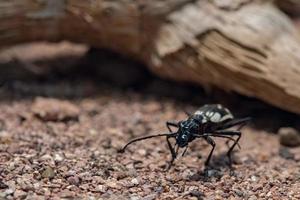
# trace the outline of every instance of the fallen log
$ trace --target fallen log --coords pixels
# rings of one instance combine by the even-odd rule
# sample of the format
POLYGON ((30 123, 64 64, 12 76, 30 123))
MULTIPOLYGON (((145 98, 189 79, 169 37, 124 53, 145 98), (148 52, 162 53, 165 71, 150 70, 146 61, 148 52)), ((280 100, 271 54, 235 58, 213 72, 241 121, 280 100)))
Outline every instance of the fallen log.
POLYGON ((125 0, 114 1, 104 0, 85 1, 73 0, 69 1, 57 0, 45 0, 41 1, 27 0, 22 1, 16 0, 7 1, 0 0, 0 43, 2 47, 9 45, 25 42, 41 40, 54 41, 69 40, 75 42, 86 43, 92 46, 111 49, 144 62, 154 73, 160 76, 176 80, 200 84, 204 87, 216 86, 228 91, 234 91, 249 96, 258 98, 271 104, 295 113, 300 113, 300 43, 299 34, 289 19, 269 1, 241 0, 222 1, 214 0, 164 0, 141 1, 125 0))

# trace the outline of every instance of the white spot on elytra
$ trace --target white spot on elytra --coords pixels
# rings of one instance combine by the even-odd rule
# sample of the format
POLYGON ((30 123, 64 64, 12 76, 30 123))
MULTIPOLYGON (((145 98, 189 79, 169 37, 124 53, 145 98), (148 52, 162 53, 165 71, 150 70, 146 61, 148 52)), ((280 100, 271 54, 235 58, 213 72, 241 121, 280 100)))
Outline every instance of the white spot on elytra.
POLYGON ((214 114, 214 112, 206 112, 206 116, 208 117, 212 117, 214 114))
POLYGON ((220 119, 220 121, 224 121, 228 119, 232 119, 233 117, 233 115, 232 114, 228 114, 224 116, 220 119))
POLYGON ((221 118, 221 115, 218 113, 214 113, 213 116, 211 116, 210 120, 213 122, 219 122, 221 118))
POLYGON ((202 115, 203 113, 204 112, 197 110, 199 111, 197 111, 193 114, 198 115, 202 115))

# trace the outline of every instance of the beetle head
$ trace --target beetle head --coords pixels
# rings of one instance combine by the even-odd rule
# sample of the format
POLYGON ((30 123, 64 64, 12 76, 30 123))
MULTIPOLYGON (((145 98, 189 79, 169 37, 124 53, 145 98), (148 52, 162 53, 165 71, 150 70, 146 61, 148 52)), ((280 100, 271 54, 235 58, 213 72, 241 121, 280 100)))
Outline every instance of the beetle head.
POLYGON ((188 135, 184 133, 180 133, 176 138, 176 143, 177 143, 179 147, 183 147, 187 146, 189 140, 188 135))
POLYGON ((190 140, 191 132, 191 130, 189 124, 185 122, 183 122, 179 124, 179 128, 177 133, 178 133, 176 138, 176 142, 179 147, 183 147, 187 146, 190 140))

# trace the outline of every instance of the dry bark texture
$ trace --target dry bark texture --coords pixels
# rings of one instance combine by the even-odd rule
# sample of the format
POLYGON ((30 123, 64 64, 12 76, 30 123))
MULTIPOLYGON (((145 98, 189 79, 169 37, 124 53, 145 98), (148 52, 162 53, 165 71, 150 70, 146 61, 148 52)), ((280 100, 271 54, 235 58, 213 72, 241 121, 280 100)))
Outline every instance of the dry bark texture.
POLYGON ((0 0, 0 40, 2 46, 23 42, 42 40, 56 41, 65 39, 77 42, 83 42, 99 47, 110 48, 128 56, 136 58, 146 63, 152 71, 161 76, 183 81, 198 83, 204 86, 214 85, 229 91, 235 91, 245 95, 256 97, 274 105, 293 112, 300 113, 300 69, 300 42, 297 31, 288 18, 268 1, 234 0, 227 1, 213 0, 166 0, 138 1, 131 0, 109 1, 100 0, 88 1, 70 0, 72 1, 52 0, 35 1, 31 0, 21 1, 17 0, 9 1, 0 0))

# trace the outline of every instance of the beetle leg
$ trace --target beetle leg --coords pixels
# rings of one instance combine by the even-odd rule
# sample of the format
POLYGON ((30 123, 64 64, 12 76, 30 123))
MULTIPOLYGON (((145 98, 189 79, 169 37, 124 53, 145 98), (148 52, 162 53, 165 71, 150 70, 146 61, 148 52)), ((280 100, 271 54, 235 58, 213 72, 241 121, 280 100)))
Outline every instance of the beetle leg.
MULTIPOLYGON (((201 135, 195 134, 193 134, 194 137, 201 138, 209 136, 216 137, 225 138, 229 139, 226 141, 226 144, 228 147, 229 148, 228 144, 230 140, 231 141, 235 142, 236 140, 233 138, 229 136, 216 134, 215 134, 206 133, 201 135)), ((237 147, 238 145, 239 149, 241 148, 239 144, 237 142, 237 147)))
POLYGON ((173 133, 172 128, 171 130, 171 126, 178 128, 179 126, 177 122, 173 122, 167 121, 166 124, 167 127, 170 132, 173 133))
POLYGON ((187 145, 182 154, 182 158, 184 156, 187 151, 188 147, 187 145))
POLYGON ((167 137, 167 143, 172 156, 172 158, 174 158, 175 159, 177 155, 176 154, 173 147, 172 147, 171 143, 169 139, 171 138, 169 137, 167 137))
POLYGON ((214 141, 211 137, 207 136, 209 137, 205 137, 205 139, 212 147, 212 148, 207 159, 205 163, 205 166, 208 166, 209 163, 214 150, 216 145, 214 141))
MULTIPOLYGON (((232 141, 236 142, 235 141, 233 138, 229 137, 227 137, 231 139, 228 139, 225 143, 228 148, 230 148, 229 142, 232 141)), ((239 149, 241 149, 241 147, 239 143, 236 144, 239 149)), ((215 136, 218 137, 222 137, 226 138, 226 136, 215 136)))
POLYGON ((227 153, 228 158, 229 160, 229 162, 230 166, 232 162, 231 155, 231 154, 234 148, 238 143, 241 137, 241 132, 239 131, 234 131, 224 130, 221 130, 214 132, 221 135, 230 136, 238 136, 238 137, 235 141, 234 143, 229 149, 227 153))
POLYGON ((174 149, 171 144, 169 140, 171 138, 167 136, 167 138, 166 136, 168 146, 172 157, 171 158, 170 162, 169 163, 169 167, 168 165, 167 170, 169 170, 173 164, 173 163, 177 156, 177 152, 174 151, 174 149))

